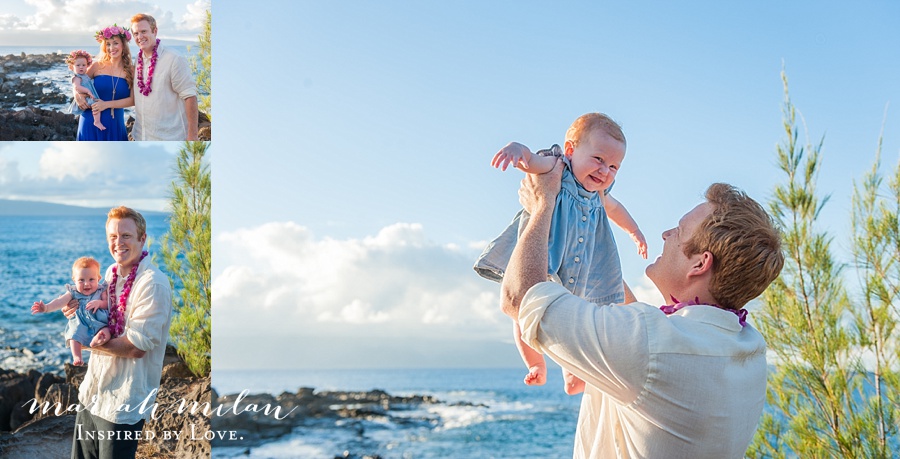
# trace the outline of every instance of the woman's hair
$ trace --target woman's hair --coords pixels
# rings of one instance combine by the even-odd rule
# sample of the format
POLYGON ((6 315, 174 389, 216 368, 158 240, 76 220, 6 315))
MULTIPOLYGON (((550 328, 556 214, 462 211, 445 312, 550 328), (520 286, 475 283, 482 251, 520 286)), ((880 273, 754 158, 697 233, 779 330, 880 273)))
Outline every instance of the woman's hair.
POLYGON ((141 21, 147 21, 150 26, 152 32, 157 30, 157 24, 155 18, 147 14, 143 13, 135 14, 131 19, 131 23, 133 24, 137 23, 141 21))
POLYGON ((72 267, 73 275, 73 281, 74 279, 74 274, 75 270, 85 268, 96 268, 99 274, 100 269, 100 265, 98 261, 91 257, 86 256, 78 259, 74 262, 72 267))
POLYGON ((127 218, 131 219, 135 222, 138 232, 137 237, 140 238, 146 234, 146 222, 143 216, 135 210, 124 206, 120 206, 109 210, 107 224, 113 219, 123 219, 127 218))
POLYGON ((133 87, 134 69, 131 55, 127 40, 123 39, 121 35, 117 35, 101 41, 101 46, 100 53, 96 61, 105 64, 111 62, 111 58, 107 51, 107 41, 118 37, 122 44, 121 62, 126 76, 125 78, 130 89, 133 87))
POLYGON ((784 264, 780 233, 772 219, 762 206, 743 192, 728 184, 714 183, 707 189, 706 198, 713 208, 712 212, 704 219, 684 246, 684 253, 688 256, 708 251, 713 255, 712 277, 709 287, 710 293, 720 306, 737 310, 754 298, 760 295, 779 274, 784 264))
POLYGON ((621 126, 605 114, 599 113, 588 113, 577 118, 567 130, 565 140, 572 142, 573 147, 577 147, 586 134, 595 129, 601 129, 612 138, 625 144, 626 142, 621 126))

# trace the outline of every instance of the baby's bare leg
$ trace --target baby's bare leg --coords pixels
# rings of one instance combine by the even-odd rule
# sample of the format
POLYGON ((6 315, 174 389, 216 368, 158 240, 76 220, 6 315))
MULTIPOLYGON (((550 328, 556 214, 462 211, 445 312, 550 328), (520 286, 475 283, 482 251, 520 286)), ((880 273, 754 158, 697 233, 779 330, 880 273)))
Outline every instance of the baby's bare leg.
POLYGON ((104 344, 110 340, 111 336, 108 327, 104 327, 99 330, 90 343, 92 347, 99 346, 104 344))
POLYGON ((74 340, 70 340, 70 347, 73 359, 73 366, 79 366, 83 365, 82 352, 82 345, 78 341, 74 340))
POLYGON ((562 369, 565 388, 564 386, 565 392, 569 395, 574 395, 583 392, 585 387, 585 382, 576 376, 565 369, 562 369))
POLYGON ((514 333, 516 345, 524 362, 529 372, 524 379, 525 385, 544 385, 546 382, 546 375, 547 373, 545 360, 542 355, 522 341, 521 336, 521 331, 517 322, 514 322, 514 333))
POLYGON ((106 129, 104 125, 101 122, 101 117, 99 113, 98 115, 94 116, 94 121, 93 123, 95 127, 102 131, 106 129))

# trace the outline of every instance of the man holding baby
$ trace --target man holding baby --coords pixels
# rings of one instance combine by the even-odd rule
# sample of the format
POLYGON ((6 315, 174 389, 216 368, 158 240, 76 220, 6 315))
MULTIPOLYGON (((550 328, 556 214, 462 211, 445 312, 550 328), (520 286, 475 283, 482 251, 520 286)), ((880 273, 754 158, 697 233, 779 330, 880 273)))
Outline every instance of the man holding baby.
POLYGON ((547 282, 547 244, 554 201, 560 187, 561 163, 547 174, 525 176, 519 199, 532 216, 517 243, 503 281, 503 311, 520 325, 525 342, 586 382, 578 421, 574 449, 575 458, 742 458, 753 436, 765 402, 766 380, 766 342, 746 320, 745 304, 762 293, 779 274, 784 262, 779 234, 771 218, 757 202, 730 185, 716 183, 708 188, 705 201, 683 216, 676 227, 663 232, 663 254, 645 270, 660 292, 676 304, 657 307, 638 302, 622 305, 595 305, 575 296, 558 284, 547 282))
MULTIPOLYGON (((134 458, 145 420, 150 417, 160 383, 163 363, 172 315, 172 292, 169 280, 151 261, 144 247, 146 240, 146 222, 140 213, 122 205, 109 211, 106 227, 107 240, 110 252, 115 262, 107 271, 105 277, 110 288, 108 298, 110 340, 100 346, 92 341, 92 352, 85 377, 79 388, 79 400, 83 409, 77 413, 71 457, 75 459, 109 459, 134 458)), ((63 309, 67 317, 75 312, 78 302, 63 309)))

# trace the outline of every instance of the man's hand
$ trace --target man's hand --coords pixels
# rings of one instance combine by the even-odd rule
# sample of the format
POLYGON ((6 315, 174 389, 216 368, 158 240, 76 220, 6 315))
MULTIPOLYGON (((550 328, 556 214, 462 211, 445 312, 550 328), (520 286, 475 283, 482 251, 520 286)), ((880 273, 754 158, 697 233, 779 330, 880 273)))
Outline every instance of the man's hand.
POLYGON ((522 184, 519 190, 519 200, 523 207, 528 213, 533 215, 542 210, 552 211, 555 203, 555 199, 561 188, 561 179, 563 168, 562 160, 557 159, 553 169, 544 174, 529 174, 522 180, 522 184))
POLYGON ((61 308, 61 312, 64 314, 67 319, 74 317, 79 306, 79 303, 77 299, 73 298, 66 305, 61 308))

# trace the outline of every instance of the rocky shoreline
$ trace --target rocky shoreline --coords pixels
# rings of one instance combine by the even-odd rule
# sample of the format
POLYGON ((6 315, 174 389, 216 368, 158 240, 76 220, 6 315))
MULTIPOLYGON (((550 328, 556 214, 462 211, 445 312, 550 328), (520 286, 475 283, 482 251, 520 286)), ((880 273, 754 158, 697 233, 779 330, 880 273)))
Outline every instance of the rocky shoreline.
MULTIPOLYGON (((213 440, 212 446, 244 447, 248 455, 251 448, 290 434, 295 428, 316 423, 331 425, 340 424, 342 428, 353 432, 358 437, 365 436, 365 429, 360 421, 373 421, 391 425, 408 426, 436 427, 440 421, 437 417, 424 415, 411 416, 404 414, 428 405, 448 405, 446 403, 427 395, 395 396, 378 389, 364 392, 324 391, 316 392, 314 388, 302 387, 295 393, 285 392, 277 396, 269 394, 233 394, 217 397, 217 406, 222 406, 222 415, 211 418, 212 431, 235 431, 239 440, 213 440), (280 407, 280 412, 267 415, 260 411, 245 411, 247 407, 267 407, 280 407)), ((381 459, 380 455, 352 452, 344 449, 343 453, 335 454, 333 458, 362 459, 381 459)))
MULTIPOLYGON (((440 425, 441 419, 424 408, 437 405, 454 406, 473 406, 465 402, 450 404, 427 395, 396 396, 377 389, 363 392, 341 391, 318 391, 309 387, 301 387, 295 393, 285 392, 279 395, 242 393, 219 396, 211 387, 210 378, 194 378, 173 347, 168 346, 158 401, 161 415, 145 424, 144 432, 155 432, 155 437, 141 440, 137 457, 183 459, 209 456, 213 447, 239 448, 247 455, 254 448, 289 435, 298 427, 317 426, 328 429, 342 429, 353 433, 354 438, 365 439, 367 427, 373 424, 432 429, 440 425), (163 432, 180 432, 167 440, 163 432), (186 410, 175 412, 183 400, 186 410), (203 413, 204 406, 213 413, 203 413)), ((29 414, 32 398, 41 404, 66 407, 77 403, 77 388, 83 379, 86 368, 65 364, 65 377, 33 370, 23 373, 0 369, 0 457, 69 458, 75 419, 74 411, 57 416, 53 412, 29 414)), ((370 443, 361 442, 334 452, 334 459, 382 459, 380 455, 371 452, 370 443)))
MULTIPOLYGON (((75 141, 78 122, 76 116, 56 110, 44 109, 39 106, 67 104, 71 100, 69 95, 56 89, 51 82, 38 82, 33 78, 22 77, 17 74, 43 71, 62 64, 65 56, 58 54, 22 54, 17 55, 11 54, 0 56, 0 141, 75 141)), ((211 141, 211 122, 208 116, 201 112, 198 119, 199 140, 211 141)), ((130 138, 131 127, 135 119, 130 116, 126 123, 130 138)))
MULTIPOLYGON (((75 419, 74 411, 57 416, 52 410, 46 413, 39 410, 32 414, 29 409, 33 398, 39 404, 47 402, 52 406, 68 407, 77 403, 77 388, 84 376, 87 367, 76 367, 65 364, 65 377, 33 370, 23 373, 0 369, 0 457, 25 457, 38 459, 69 458, 75 419)), ((191 439, 191 432, 205 432, 209 430, 209 417, 187 411, 183 413, 163 412, 158 418, 146 422, 144 432, 179 432, 178 438, 165 439, 162 435, 139 443, 138 457, 182 459, 201 457, 209 457, 211 450, 210 442, 204 439, 191 439)), ((210 378, 194 378, 174 349, 170 345, 167 349, 160 389, 156 399, 160 407, 175 406, 183 400, 188 403, 209 403, 211 393, 210 378)))
POLYGON ((28 72, 36 72, 49 69, 55 66, 64 65, 64 56, 59 54, 23 54, 17 55, 10 54, 5 56, 0 56, 0 108, 7 109, 41 105, 59 105, 69 103, 69 96, 54 90, 50 82, 37 83, 32 79, 18 77, 12 75, 28 72))

